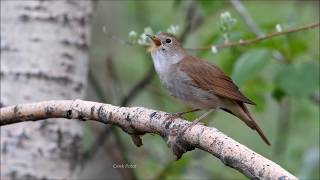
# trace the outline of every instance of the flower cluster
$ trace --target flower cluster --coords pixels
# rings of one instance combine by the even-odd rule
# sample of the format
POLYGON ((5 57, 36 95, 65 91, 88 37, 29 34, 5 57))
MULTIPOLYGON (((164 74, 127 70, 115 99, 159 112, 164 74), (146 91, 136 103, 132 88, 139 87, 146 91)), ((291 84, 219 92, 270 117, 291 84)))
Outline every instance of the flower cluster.
MULTIPOLYGON (((145 27, 144 30, 144 32, 139 35, 138 34, 137 32, 133 31, 133 30, 128 33, 128 41, 131 43, 136 43, 140 45, 144 45, 148 43, 148 37, 147 39, 146 34, 154 34, 154 32, 151 27, 145 27)), ((173 34, 177 34, 179 30, 179 26, 175 25, 172 25, 165 31, 173 34)), ((158 31, 157 33, 159 33, 158 31)))
POLYGON ((221 12, 220 19, 220 20, 218 24, 221 32, 223 33, 223 37, 226 43, 227 42, 229 41, 229 32, 232 27, 236 24, 237 20, 231 16, 231 14, 227 11, 222 13, 221 12))

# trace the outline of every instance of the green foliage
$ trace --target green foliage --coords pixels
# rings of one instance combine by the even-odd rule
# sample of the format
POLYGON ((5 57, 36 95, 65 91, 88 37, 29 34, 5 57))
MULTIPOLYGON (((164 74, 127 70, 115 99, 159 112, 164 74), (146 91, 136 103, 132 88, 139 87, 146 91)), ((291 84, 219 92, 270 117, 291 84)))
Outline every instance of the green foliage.
POLYGON ((226 2, 219 0, 198 0, 199 4, 199 5, 201 9, 205 15, 208 15, 213 12, 221 10, 224 7, 225 3, 226 2))
POLYGON ((234 69, 232 74, 232 78, 237 84, 241 86, 243 84, 247 81, 255 77, 270 61, 271 60, 270 53, 267 49, 253 49, 241 55, 236 62, 234 66, 234 69))
MULTIPOLYGON (((266 148, 260 140, 258 136, 235 117, 229 114, 218 111, 212 116, 205 119, 209 125, 213 126, 259 153, 278 163, 290 172, 297 175, 310 163, 303 160, 303 155, 311 148, 318 148, 319 144, 319 111, 319 106, 309 97, 319 90, 319 28, 275 37, 246 46, 237 46, 230 48, 219 49, 215 54, 210 51, 192 51, 196 56, 216 64, 227 74, 231 76, 244 94, 258 105, 256 106, 248 106, 252 114, 273 144, 271 148, 266 148), (289 133, 287 147, 282 154, 281 158, 273 154, 274 142, 278 141, 282 135, 276 132, 280 123, 279 114, 279 101, 285 98, 292 102, 288 108, 289 126, 281 133, 289 133)), ((143 136, 144 147, 136 149, 126 134, 121 140, 126 144, 124 149, 129 155, 131 162, 138 164, 136 171, 139 179, 149 179, 153 178, 166 179, 183 179, 195 163, 200 170, 204 169, 209 173, 210 179, 243 179, 239 172, 232 170, 210 155, 198 157, 194 155, 202 152, 198 149, 187 153, 177 162, 173 161, 169 150, 165 148, 166 144, 157 136, 143 136)), ((101 22, 108 27, 114 27, 113 31, 116 36, 125 38, 126 34, 134 29, 138 33, 130 32, 127 40, 136 43, 140 40, 145 27, 151 27, 155 33, 161 30, 166 30, 171 24, 180 26, 180 35, 184 28, 186 11, 192 2, 180 0, 168 1, 130 1, 101 1, 109 10, 102 9, 101 22), (113 21, 104 21, 111 16, 113 21), (112 12, 117 14, 108 14, 112 12)), ((243 20, 228 1, 216 0, 198 0, 196 10, 202 20, 202 24, 191 31, 183 45, 188 48, 209 47, 225 43, 224 31, 228 33, 227 39, 231 42, 256 38, 243 20), (232 18, 225 15, 222 28, 220 25, 222 12, 230 12, 232 18), (238 23, 234 23, 232 19, 236 19, 238 23)), ((105 55, 112 55, 124 93, 128 92, 143 76, 151 62, 150 54, 146 53, 145 49, 137 46, 125 46, 117 44, 112 40, 108 41, 104 35, 98 35, 101 31, 101 24, 95 24, 92 53, 92 61, 101 61, 93 63, 95 76, 101 78, 99 82, 112 89, 113 84, 104 78, 106 73, 103 69, 104 65, 101 59, 105 59, 105 55)), ((276 25, 280 24, 283 30, 299 27, 319 21, 318 14, 319 9, 310 2, 299 3, 288 1, 271 2, 241 1, 256 23, 266 35, 276 31, 276 25)), ((152 83, 148 86, 131 102, 130 106, 141 106, 170 112, 187 111, 186 106, 170 97, 167 92, 160 85, 159 79, 155 76, 152 83)), ((306 179, 318 178, 320 173, 311 171, 300 176, 306 179)), ((189 120, 194 120, 201 112, 184 116, 189 120)), ((314 167, 320 166, 318 162, 314 167)), ((106 97, 111 93, 106 92, 106 97)))
POLYGON ((277 86, 287 94, 294 97, 299 98, 301 98, 309 95, 319 89, 319 62, 317 61, 311 61, 307 62, 300 62, 293 64, 286 65, 282 65, 282 67, 278 73, 276 77, 276 81, 277 86))

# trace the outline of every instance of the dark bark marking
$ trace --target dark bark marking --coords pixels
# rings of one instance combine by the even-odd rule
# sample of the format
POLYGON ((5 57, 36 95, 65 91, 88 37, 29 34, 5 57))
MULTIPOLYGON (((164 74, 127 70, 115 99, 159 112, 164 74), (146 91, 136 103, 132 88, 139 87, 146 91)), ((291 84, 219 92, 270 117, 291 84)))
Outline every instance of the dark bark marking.
POLYGON ((7 153, 7 141, 4 141, 2 145, 2 149, 1 147, 2 150, 2 153, 5 154, 7 153))
POLYGON ((24 120, 29 120, 38 121, 34 118, 34 114, 30 114, 29 116, 28 114, 24 120))
POLYGON ((84 41, 72 41, 67 39, 63 39, 61 42, 62 45, 67 46, 72 46, 78 48, 76 49, 84 50, 88 50, 88 48, 89 48, 87 43, 84 41))
POLYGON ((156 111, 152 113, 151 113, 149 117, 150 117, 151 120, 157 113, 156 111))
POLYGON ((67 52, 65 52, 61 54, 61 57, 66 59, 69 60, 74 60, 74 56, 67 52))
POLYGON ((85 116, 82 112, 79 112, 78 119, 82 121, 86 121, 87 120, 85 116))
POLYGON ((31 17, 29 15, 25 14, 21 14, 19 17, 19 18, 22 22, 26 22, 30 21, 31 17))
POLYGON ((18 106, 17 104, 14 108, 14 116, 17 117, 17 114, 19 110, 18 107, 18 106))
POLYGON ((52 115, 52 114, 56 109, 54 107, 50 106, 46 106, 44 110, 46 115, 48 116, 52 115))
POLYGON ((79 83, 75 86, 74 90, 79 93, 82 89, 84 87, 83 84, 84 83, 79 83))
POLYGON ((72 110, 67 110, 65 116, 67 119, 72 119, 72 110))
POLYGON ((46 72, 36 72, 38 73, 30 72, 21 73, 19 72, 9 72, 4 74, 3 72, 0 72, 0 75, 3 76, 5 75, 12 76, 16 79, 17 79, 21 76, 22 78, 23 76, 27 78, 27 79, 32 78, 43 79, 47 81, 53 81, 59 84, 66 85, 68 85, 72 83, 77 84, 78 84, 78 86, 82 86, 84 85, 80 82, 75 82, 74 80, 67 76, 66 75, 54 76, 51 75, 46 72), (82 85, 79 85, 80 83, 82 85))
POLYGON ((94 117, 95 107, 96 106, 92 106, 91 108, 90 115, 92 119, 94 117))
POLYGON ((169 129, 169 128, 172 123, 172 121, 167 121, 169 122, 165 124, 165 129, 169 129))
POLYGON ((67 64, 66 67, 66 72, 72 74, 74 74, 75 70, 75 66, 71 64, 67 64))
POLYGON ((287 176, 282 176, 277 179, 279 180, 286 180, 287 178, 287 176))
POLYGON ((103 108, 103 105, 101 105, 98 109, 98 118, 104 122, 106 123, 108 119, 107 120, 107 115, 103 108))
POLYGON ((127 121, 130 123, 131 123, 131 118, 129 116, 129 114, 128 114, 125 119, 127 121))
POLYGON ((40 38, 36 37, 34 37, 30 39, 32 42, 40 42, 40 38))

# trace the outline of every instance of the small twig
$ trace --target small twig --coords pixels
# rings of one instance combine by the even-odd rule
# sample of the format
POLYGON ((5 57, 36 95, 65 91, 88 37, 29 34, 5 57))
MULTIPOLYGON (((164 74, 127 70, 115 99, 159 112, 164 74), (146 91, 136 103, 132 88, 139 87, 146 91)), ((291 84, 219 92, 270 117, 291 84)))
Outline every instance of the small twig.
POLYGON ((147 86, 151 81, 154 76, 155 75, 154 70, 153 64, 150 64, 147 71, 141 80, 137 82, 125 97, 121 100, 120 105, 122 106, 126 106, 135 98, 137 94, 147 86))
MULTIPOLYGON (((108 80, 108 84, 111 84, 111 86, 109 86, 109 91, 110 91, 112 95, 112 99, 111 102, 115 103, 115 100, 118 100, 122 95, 122 90, 121 83, 120 79, 116 70, 117 70, 113 60, 114 59, 109 56, 109 57, 107 57, 105 62, 106 64, 106 79, 108 80)), ((108 101, 103 101, 106 102, 108 101)))
MULTIPOLYGON (((297 28, 295 28, 280 32, 274 32, 264 36, 258 37, 254 39, 246 40, 241 40, 237 42, 232 42, 214 46, 218 49, 226 48, 235 46, 244 45, 242 46, 253 44, 259 41, 265 40, 274 37, 282 35, 306 30, 319 27, 320 25, 320 23, 314 23, 316 24, 312 24, 297 28)), ((194 51, 198 51, 209 50, 213 47, 211 46, 209 47, 191 48, 186 48, 187 50, 194 51)))
MULTIPOLYGON (((291 33, 298 32, 311 29, 316 28, 320 26, 320 23, 315 23, 313 24, 312 24, 296 28, 294 28, 284 31, 278 32, 274 32, 267 35, 261 36, 253 39, 245 40, 241 40, 234 42, 225 43, 225 44, 215 45, 213 46, 217 49, 220 49, 232 47, 236 46, 240 46, 240 45, 244 46, 253 44, 257 42, 272 38, 274 37, 283 35, 291 33)), ((208 47, 190 48, 185 48, 186 50, 193 51, 202 51, 211 50, 212 48, 212 46, 206 46, 208 47)), ((148 47, 150 46, 150 44, 146 44, 142 45, 135 43, 126 43, 124 44, 131 45, 135 45, 139 46, 148 47)))
MULTIPOLYGON (((62 100, 60 101, 46 101, 29 104, 21 104, 0 109, 0 126, 29 121, 36 121, 51 118, 58 118, 74 119, 97 121, 106 124, 110 124, 118 126, 128 133, 132 135, 140 136, 146 133, 151 133, 160 135, 166 140, 172 139, 170 135, 171 130, 180 129, 190 125, 190 122, 179 118, 174 121, 168 121, 169 113, 157 111, 140 107, 119 107, 107 104, 78 100, 62 100)), ((298 179, 275 163, 267 159, 222 133, 215 128, 211 128, 201 125, 195 125, 194 127, 182 135, 180 139, 181 145, 185 147, 196 147, 208 152, 221 160, 224 164, 237 170, 250 178, 255 179, 298 179)))
POLYGON ((106 96, 99 84, 98 80, 95 78, 93 73, 92 70, 89 69, 89 73, 88 74, 89 78, 89 82, 92 86, 92 87, 95 91, 98 97, 102 100, 104 101, 102 102, 110 102, 110 101, 109 97, 106 96))
MULTIPOLYGON (((84 154, 84 163, 88 162, 88 161, 98 150, 105 143, 103 143, 111 132, 114 137, 116 142, 113 144, 117 144, 113 146, 116 146, 120 148, 116 149, 118 152, 112 151, 115 152, 111 156, 112 159, 116 162, 130 163, 130 162, 122 148, 123 144, 120 139, 118 133, 117 129, 116 129, 112 126, 107 126, 100 132, 98 134, 94 141, 91 145, 90 149, 84 154), (112 156, 115 154, 120 154, 120 156, 112 156)), ((93 89, 94 89, 99 100, 103 102, 108 102, 107 96, 105 96, 105 94, 102 90, 102 88, 97 81, 92 72, 93 71, 89 71, 89 77, 91 84, 92 82, 93 89)), ((122 169, 123 168, 117 168, 117 169, 123 177, 125 179, 137 179, 134 171, 130 168, 126 168, 122 169)))
POLYGON ((202 22, 202 17, 198 15, 196 10, 197 6, 197 2, 196 0, 192 0, 190 3, 190 5, 188 6, 185 18, 185 27, 184 27, 180 37, 180 41, 183 42, 184 42, 188 35, 196 29, 196 27, 200 26, 201 25, 203 21, 202 22))
POLYGON ((230 2, 235 9, 243 19, 245 23, 252 32, 257 36, 263 36, 264 34, 260 28, 257 25, 254 21, 252 17, 249 14, 246 9, 243 5, 240 0, 230 0, 230 2))

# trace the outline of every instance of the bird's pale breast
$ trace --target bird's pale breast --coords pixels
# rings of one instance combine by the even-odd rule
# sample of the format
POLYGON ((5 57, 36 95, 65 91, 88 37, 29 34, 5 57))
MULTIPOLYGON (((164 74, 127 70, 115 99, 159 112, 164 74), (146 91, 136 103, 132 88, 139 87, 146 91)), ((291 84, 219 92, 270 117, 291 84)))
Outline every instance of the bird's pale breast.
MULTIPOLYGON (((220 107, 221 103, 221 101, 219 97, 205 90, 203 90, 197 87, 193 86, 192 81, 186 74, 178 69, 171 69, 170 71, 165 74, 159 74, 160 79, 163 86, 169 91, 172 96, 178 99, 184 103, 189 105, 194 108, 208 109, 212 108, 216 108, 220 107)), ((178 68, 173 66, 172 68, 178 68)))

